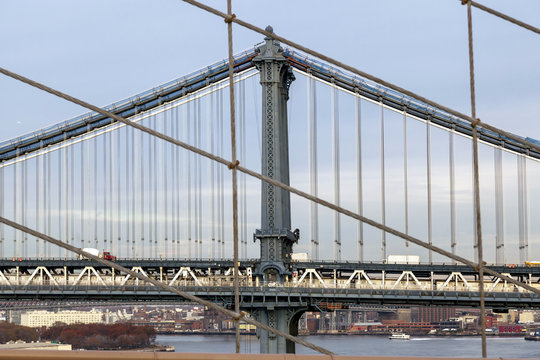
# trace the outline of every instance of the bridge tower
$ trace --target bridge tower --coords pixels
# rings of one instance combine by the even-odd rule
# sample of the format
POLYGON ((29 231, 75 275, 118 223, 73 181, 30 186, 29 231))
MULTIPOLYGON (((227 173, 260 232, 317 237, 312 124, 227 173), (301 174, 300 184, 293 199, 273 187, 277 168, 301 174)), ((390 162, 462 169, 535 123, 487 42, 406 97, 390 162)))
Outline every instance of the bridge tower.
MULTIPOLYGON (((264 45, 258 47, 258 55, 252 60, 260 73, 260 83, 262 87, 262 174, 289 185, 289 163, 287 113, 287 103, 289 96, 289 87, 295 79, 293 72, 282 52, 279 42, 266 36, 264 45)), ((291 273, 290 269, 293 244, 298 241, 299 231, 291 232, 290 192, 263 182, 262 189, 261 229, 255 230, 254 239, 260 239, 260 258, 255 275, 260 283, 278 287, 291 273)), ((294 335, 298 333, 298 320, 305 308, 281 307, 273 303, 265 302, 262 307, 249 310, 258 320, 270 326, 294 335)), ((260 341, 261 353, 295 353, 294 343, 263 331, 257 331, 260 341)), ((268 26, 266 30, 273 33, 272 27, 268 26)))

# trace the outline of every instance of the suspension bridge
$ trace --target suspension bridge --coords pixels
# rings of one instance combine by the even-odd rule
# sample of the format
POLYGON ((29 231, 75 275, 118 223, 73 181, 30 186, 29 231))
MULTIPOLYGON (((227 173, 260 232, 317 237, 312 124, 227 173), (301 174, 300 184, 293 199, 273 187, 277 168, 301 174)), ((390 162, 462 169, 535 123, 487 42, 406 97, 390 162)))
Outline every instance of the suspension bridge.
MULTIPOLYGON (((224 166, 104 115, 93 112, 0 144, 0 216, 76 247, 107 251, 117 257, 117 264, 162 283, 230 308, 233 303, 235 265, 238 269, 241 307, 263 324, 295 335, 300 314, 308 310, 319 310, 330 304, 450 304, 479 307, 481 288, 486 292, 485 303, 493 308, 540 307, 539 295, 506 280, 511 279, 540 290, 540 270, 530 248, 539 247, 529 222, 538 212, 532 197, 538 190, 534 180, 540 157, 539 142, 477 126, 480 156, 481 192, 485 236, 483 244, 489 269, 507 277, 486 276, 480 280, 477 270, 445 258, 431 247, 446 249, 452 255, 478 259, 474 215, 472 124, 460 117, 296 50, 267 37, 262 45, 235 55, 232 64, 225 60, 103 108, 109 112, 163 135, 225 159, 232 157, 225 114, 232 110, 225 100, 230 94, 229 67, 234 71, 235 110, 238 117, 237 141, 239 165, 291 186, 409 236, 427 239, 424 249, 315 202, 290 197, 289 190, 239 174, 238 199, 240 262, 231 261, 232 237, 232 211, 231 176, 224 166)), ((37 236, 0 224, 0 299, 14 301, 33 299, 77 301, 173 301, 179 297, 139 278, 94 261, 84 259, 37 236)), ((260 331, 262 352, 294 352, 293 344, 260 331)))

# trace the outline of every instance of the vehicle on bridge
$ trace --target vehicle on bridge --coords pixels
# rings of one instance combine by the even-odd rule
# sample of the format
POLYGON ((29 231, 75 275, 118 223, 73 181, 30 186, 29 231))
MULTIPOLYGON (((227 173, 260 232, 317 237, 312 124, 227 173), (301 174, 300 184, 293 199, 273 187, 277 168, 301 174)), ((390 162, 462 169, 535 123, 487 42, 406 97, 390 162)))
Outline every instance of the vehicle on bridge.
MULTIPOLYGON (((83 248, 82 251, 94 256, 105 259, 106 260, 113 261, 117 260, 117 257, 113 255, 109 252, 107 250, 105 253, 105 251, 101 254, 99 250, 94 248, 83 248)), ((86 259, 83 255, 79 255, 79 260, 86 259)))

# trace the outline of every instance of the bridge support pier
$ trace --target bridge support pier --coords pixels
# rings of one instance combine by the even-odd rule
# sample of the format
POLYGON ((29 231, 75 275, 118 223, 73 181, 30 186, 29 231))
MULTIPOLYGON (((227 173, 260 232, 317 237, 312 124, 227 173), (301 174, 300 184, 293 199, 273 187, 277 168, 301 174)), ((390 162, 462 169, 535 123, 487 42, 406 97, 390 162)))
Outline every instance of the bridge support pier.
MULTIPOLYGON (((298 325, 301 315, 308 309, 304 307, 300 308, 286 307, 268 307, 251 310, 251 314, 256 320, 276 329, 294 336, 298 335, 298 325)), ((257 331, 257 336, 260 342, 260 353, 295 353, 295 343, 284 338, 258 328, 257 331)))

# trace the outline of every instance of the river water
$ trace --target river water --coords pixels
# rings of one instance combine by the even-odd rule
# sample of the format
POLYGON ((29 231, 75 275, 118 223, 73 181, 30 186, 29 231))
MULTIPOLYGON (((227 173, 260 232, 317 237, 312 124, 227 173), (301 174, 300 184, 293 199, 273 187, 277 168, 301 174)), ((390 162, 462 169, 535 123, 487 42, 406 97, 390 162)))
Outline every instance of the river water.
MULTIPOLYGON (((391 340, 385 336, 312 335, 304 337, 304 339, 341 355, 376 356, 415 356, 438 357, 481 357, 481 337, 411 337, 411 340, 391 340)), ((177 352, 233 353, 235 344, 234 336, 223 335, 219 336, 215 335, 160 335, 156 337, 158 343, 166 345, 174 345, 177 352)), ((487 342, 487 356, 493 358, 540 358, 540 342, 527 341, 522 338, 488 337, 487 342)), ((241 343, 241 353, 258 353, 260 348, 256 336, 242 336, 241 343)), ((313 354, 316 352, 296 344, 296 354, 313 354)))

